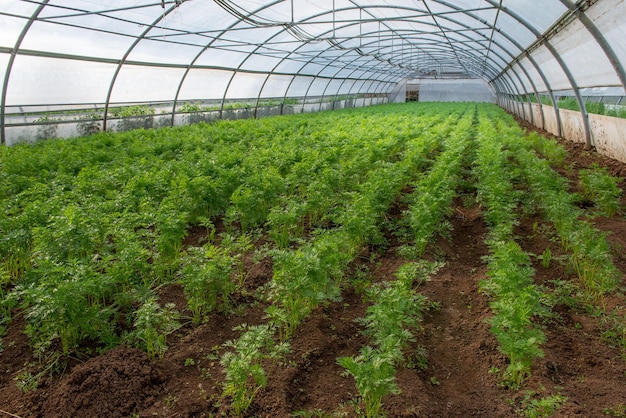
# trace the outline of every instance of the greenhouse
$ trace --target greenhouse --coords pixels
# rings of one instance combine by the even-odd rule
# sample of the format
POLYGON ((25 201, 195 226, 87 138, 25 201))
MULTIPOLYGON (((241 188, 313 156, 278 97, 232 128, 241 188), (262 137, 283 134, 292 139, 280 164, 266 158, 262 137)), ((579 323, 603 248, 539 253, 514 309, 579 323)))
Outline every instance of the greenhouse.
POLYGON ((0 417, 466 417, 626 416, 626 0, 0 0, 0 417))
MULTIPOLYGON (((90 1, 3 1, 0 13, 1 25, 0 68, 4 68, 0 110, 3 144, 56 135, 63 137, 107 130, 178 125, 200 120, 262 116, 358 106, 405 100, 406 84, 423 84, 427 91, 432 90, 429 79, 481 80, 498 104, 530 122, 557 135, 584 142, 625 160, 623 126, 588 114, 585 103, 621 115, 626 84, 624 2, 619 0, 587 1, 360 1, 333 0, 328 4, 296 0, 253 3, 222 1, 111 1, 105 7, 90 1), (564 100, 582 114, 559 111, 559 102, 564 100), (126 116, 151 116, 126 120, 126 116)), ((427 99, 485 100, 485 91, 461 91, 450 83, 437 84, 427 99)))

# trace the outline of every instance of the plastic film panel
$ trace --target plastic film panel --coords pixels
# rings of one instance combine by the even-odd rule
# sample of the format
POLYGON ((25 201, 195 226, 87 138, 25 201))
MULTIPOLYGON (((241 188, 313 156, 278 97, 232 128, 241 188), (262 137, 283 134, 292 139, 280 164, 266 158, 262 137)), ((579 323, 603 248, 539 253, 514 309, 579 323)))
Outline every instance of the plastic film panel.
POLYGON ((324 95, 337 95, 342 84, 342 80, 334 79, 328 83, 325 90, 324 95))
POLYGON ((201 48, 196 46, 191 46, 157 40, 152 40, 144 39, 132 50, 127 59, 129 61, 152 63, 186 65, 190 62, 201 52, 201 48))
POLYGON ((304 97, 306 93, 314 79, 313 77, 298 76, 294 78, 294 79, 288 90, 287 97, 304 97))
POLYGON ((341 86, 339 88, 337 92, 337 94, 343 95, 350 94, 356 81, 354 80, 342 80, 341 86))
POLYGON ((267 80, 263 89, 261 92, 261 98, 265 98, 284 97, 294 77, 292 76, 271 75, 267 80))
POLYGON ((208 99, 209 100, 220 100, 224 97, 225 89, 232 76, 232 71, 225 71, 206 69, 191 69, 184 81, 179 96, 179 101, 208 99))
POLYGON ((0 12, 13 15, 22 16, 28 18, 34 13, 38 6, 38 4, 34 3, 21 1, 11 0, 0 0, 0 12))
POLYGON ((115 82, 111 98, 111 103, 138 102, 168 101, 173 99, 181 79, 184 73, 184 69, 175 68, 147 67, 131 65, 124 65, 121 70, 115 82))
POLYGON ((548 80, 553 91, 554 90, 564 90, 571 89, 571 85, 570 83, 558 62, 546 47, 542 46, 533 51, 532 55, 535 60, 548 80))
POLYGON ((308 92, 307 96, 310 97, 318 96, 322 96, 327 87, 331 80, 330 79, 316 78, 315 78, 308 92))
POLYGON ((2 47, 13 48, 15 45, 25 24, 25 20, 21 18, 15 17, 10 16, 0 15, 0 46, 2 47))
MULTIPOLYGON (((512 79, 514 79, 516 84, 522 93, 534 94, 534 90, 532 85, 526 74, 519 63, 515 63, 512 67, 511 71, 508 72, 512 79), (513 72, 519 76, 519 79, 514 74, 510 74, 510 72, 513 72), (521 85, 518 83, 521 78, 521 85)), ((537 86, 536 79, 535 78, 533 81, 537 86)))
POLYGON ((116 67, 112 64, 61 59, 26 56, 17 56, 14 62, 7 90, 7 105, 35 105, 89 103, 103 103, 106 99, 107 89, 116 67))
POLYGON ((562 32, 558 33, 552 40, 552 44, 558 52, 574 77, 579 88, 599 86, 614 86, 621 85, 615 71, 601 47, 579 21, 575 21, 562 32))
POLYGON ((96 31, 121 34, 135 37, 140 35, 144 30, 143 25, 127 20, 124 15, 118 16, 112 15, 91 13, 91 14, 78 13, 74 10, 70 10, 58 9, 57 13, 53 13, 53 16, 48 17, 45 21, 51 23, 77 28, 91 29, 96 31), (68 12, 73 15, 67 16, 68 12), (59 15, 59 17, 54 17, 54 15, 59 15))
POLYGON ((537 38, 532 31, 527 28, 513 17, 508 14, 501 12, 498 19, 497 26, 507 33, 508 35, 523 47, 525 48, 532 44, 537 38))
POLYGON ((291 73, 295 74, 299 73, 304 66, 305 66, 308 61, 299 60, 291 58, 290 59, 286 59, 282 61, 278 64, 274 70, 274 72, 281 73, 291 73))
POLYGON ((37 21, 31 26, 20 48, 40 51, 48 53, 66 54, 89 57, 115 59, 119 59, 134 41, 133 37, 104 33, 88 29, 73 27, 52 23, 37 21))
POLYGON ((537 69, 528 58, 524 58, 520 60, 519 65, 524 67, 528 73, 530 78, 532 79, 539 93, 543 92, 547 92, 548 89, 537 69))
POLYGON ((274 67, 281 61, 281 57, 277 57, 270 55, 273 51, 265 49, 263 52, 269 55, 261 55, 261 51, 257 51, 256 53, 251 55, 242 63, 241 68, 245 70, 256 71, 271 72, 274 67))
POLYGON ((240 73, 236 73, 226 93, 226 99, 237 99, 256 98, 259 94, 266 76, 263 74, 255 74, 238 72, 240 73))
POLYGON ((203 66, 227 68, 238 68, 244 60, 248 57, 249 53, 222 48, 212 47, 201 53, 194 65, 199 66, 203 66))
MULTIPOLYGON (((5 70, 7 67, 10 58, 10 54, 6 54, 0 53, 0 68, 2 72, 0 74, 5 75, 5 70)), ((0 97, 2 97, 4 84, 3 82, 0 82, 0 97)))
MULTIPOLYGON (((503 0, 503 6, 508 9, 514 12, 540 32, 544 32, 562 15, 567 11, 566 7, 562 5, 559 1, 533 0, 503 0)), ((504 24, 499 26, 506 27, 504 24)))
POLYGON ((602 34, 615 53, 620 59, 622 66, 626 68, 626 3, 622 0, 605 0, 594 4, 586 13, 602 34))

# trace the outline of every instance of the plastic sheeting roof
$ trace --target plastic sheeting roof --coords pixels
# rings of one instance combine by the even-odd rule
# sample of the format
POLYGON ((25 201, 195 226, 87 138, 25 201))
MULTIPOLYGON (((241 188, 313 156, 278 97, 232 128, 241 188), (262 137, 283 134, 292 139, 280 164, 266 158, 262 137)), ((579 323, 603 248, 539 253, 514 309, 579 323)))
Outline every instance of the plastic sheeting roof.
POLYGON ((580 98, 580 89, 608 89, 623 96, 626 83, 626 6, 623 0, 572 1, 568 0, 155 0, 0 0, 0 120, 4 137, 5 115, 28 106, 98 104, 108 108, 111 104, 168 101, 178 104, 195 100, 253 98, 279 98, 391 92, 400 80, 419 77, 481 78, 490 83, 496 93, 519 96, 546 94, 566 90, 580 98))

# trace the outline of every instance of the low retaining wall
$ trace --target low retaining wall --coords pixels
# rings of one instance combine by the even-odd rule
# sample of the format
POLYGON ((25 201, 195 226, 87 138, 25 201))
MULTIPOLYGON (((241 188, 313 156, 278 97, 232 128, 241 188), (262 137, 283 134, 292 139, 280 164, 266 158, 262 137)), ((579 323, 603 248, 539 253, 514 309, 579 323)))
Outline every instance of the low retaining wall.
MULTIPOLYGON (((626 119, 594 114, 589 114, 592 142, 599 153, 620 161, 626 163, 626 119)), ((555 109, 551 106, 532 103, 529 110, 528 104, 524 104, 524 115, 520 114, 522 106, 511 106, 508 110, 538 127, 558 136, 559 132, 555 109), (541 110, 543 108, 543 119, 541 110)), ((562 137, 573 142, 585 143, 585 131, 582 117, 579 111, 559 109, 561 123, 562 137)))

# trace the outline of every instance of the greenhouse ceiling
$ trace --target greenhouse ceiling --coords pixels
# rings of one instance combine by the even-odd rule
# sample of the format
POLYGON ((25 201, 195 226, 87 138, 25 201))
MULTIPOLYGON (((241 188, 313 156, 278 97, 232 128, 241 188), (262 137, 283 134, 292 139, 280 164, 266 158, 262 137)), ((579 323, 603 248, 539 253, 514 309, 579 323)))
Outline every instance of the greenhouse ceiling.
POLYGON ((172 116, 181 105, 195 101, 279 98, 302 98, 360 94, 390 94, 401 81, 414 78, 481 78, 498 94, 519 97, 568 94, 582 100, 582 91, 622 97, 626 83, 626 8, 624 0, 573 1, 569 0, 245 0, 42 0, 0 0, 0 55, 2 143, 5 143, 5 126, 8 116, 41 110, 93 107, 102 108, 105 130, 108 107, 121 104, 165 102, 172 104, 172 116))

